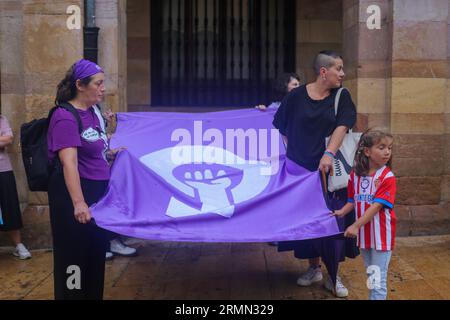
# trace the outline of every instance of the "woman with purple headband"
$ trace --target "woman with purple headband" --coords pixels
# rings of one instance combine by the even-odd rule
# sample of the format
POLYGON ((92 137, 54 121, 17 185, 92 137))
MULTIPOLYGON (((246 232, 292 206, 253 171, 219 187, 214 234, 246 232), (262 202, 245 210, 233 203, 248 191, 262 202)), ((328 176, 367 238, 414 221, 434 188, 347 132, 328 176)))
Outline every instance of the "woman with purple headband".
POLYGON ((103 299, 105 256, 108 246, 107 232, 96 225, 91 216, 89 206, 98 201, 105 193, 110 177, 110 166, 109 161, 113 160, 118 150, 110 150, 103 120, 97 105, 105 96, 104 71, 95 63, 83 59, 78 61, 70 68, 65 77, 58 85, 55 102, 57 108, 51 116, 47 137, 48 143, 48 157, 53 169, 50 175, 48 193, 53 240, 54 270, 54 289, 55 299, 103 299), (81 119, 81 128, 78 126, 81 119))

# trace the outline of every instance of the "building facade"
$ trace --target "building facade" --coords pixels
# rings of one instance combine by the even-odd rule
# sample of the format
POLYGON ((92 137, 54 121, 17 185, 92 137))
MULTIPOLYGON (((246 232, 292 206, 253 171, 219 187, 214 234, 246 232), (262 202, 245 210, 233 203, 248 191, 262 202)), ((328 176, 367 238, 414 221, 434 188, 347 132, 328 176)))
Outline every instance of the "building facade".
MULTIPOLYGON (((344 85, 350 90, 358 110, 357 130, 373 127, 387 128, 395 137, 395 144, 393 168, 398 178, 397 214, 399 222, 398 235, 415 235, 448 233, 450 229, 449 199, 450 187, 450 0, 300 0, 286 1, 292 10, 282 15, 282 9, 273 17, 270 0, 254 0, 252 6, 261 6, 252 19, 250 0, 231 0, 224 9, 236 13, 235 26, 247 26, 266 28, 274 21, 279 30, 269 37, 268 29, 257 31, 263 49, 265 44, 294 54, 284 56, 286 63, 302 76, 302 82, 313 81, 312 60, 317 51, 328 49, 342 52, 347 76, 344 85), (258 12, 266 13, 266 18, 258 22, 258 12)), ((95 0, 95 25, 100 28, 98 40, 98 63, 105 69, 107 90, 105 106, 117 112, 162 110, 205 111, 227 108, 212 103, 210 107, 183 104, 158 98, 157 83, 163 80, 157 61, 165 57, 161 55, 162 41, 168 40, 172 67, 192 68, 199 68, 204 80, 216 74, 230 80, 232 86, 253 74, 263 82, 264 64, 268 75, 283 68, 272 55, 273 66, 261 63, 262 69, 252 71, 249 60, 258 58, 244 43, 256 44, 251 32, 235 33, 236 60, 228 58, 213 50, 221 46, 220 25, 226 31, 226 22, 219 16, 221 0, 164 1, 173 17, 167 16, 169 34, 158 25, 166 16, 159 17, 157 10, 161 10, 161 0, 95 0), (174 30, 189 20, 200 29, 204 22, 203 35, 183 29, 183 37, 174 30), (186 50, 177 56, 177 49, 197 38, 199 52, 186 50), (189 16, 188 4, 203 12, 189 16), (239 76, 228 76, 231 64, 239 76), (196 60, 201 48, 205 49, 203 59, 196 60), (173 9, 183 1, 183 8, 173 9)), ((0 0, 0 77, 1 111, 11 122, 15 135, 14 145, 8 149, 15 169, 23 212, 25 241, 35 247, 51 246, 46 193, 28 192, 21 159, 19 140, 19 130, 22 123, 45 116, 53 104, 57 84, 72 63, 83 56, 83 32, 85 1, 79 0, 45 1, 41 0, 0 0), (81 27, 76 26, 78 7, 81 27)), ((7 244, 7 238, 0 234, 0 244, 7 244)), ((174 78, 174 88, 185 80, 174 78)), ((234 33, 228 32, 227 39, 233 39, 234 33)))

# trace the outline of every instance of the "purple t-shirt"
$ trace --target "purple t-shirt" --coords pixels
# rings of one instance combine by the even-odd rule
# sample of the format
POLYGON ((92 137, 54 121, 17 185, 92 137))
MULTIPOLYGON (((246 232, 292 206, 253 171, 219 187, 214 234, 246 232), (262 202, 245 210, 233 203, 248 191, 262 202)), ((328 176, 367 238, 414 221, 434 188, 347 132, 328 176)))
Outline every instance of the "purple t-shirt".
POLYGON ((100 122, 94 111, 93 106, 86 111, 77 109, 81 119, 83 131, 80 136, 77 121, 73 115, 68 111, 62 108, 58 108, 52 115, 47 136, 48 144, 48 155, 49 161, 53 161, 58 151, 65 148, 76 147, 78 156, 78 168, 80 177, 92 180, 109 180, 110 176, 110 168, 106 159, 105 153, 108 147, 107 135, 102 131, 100 122))

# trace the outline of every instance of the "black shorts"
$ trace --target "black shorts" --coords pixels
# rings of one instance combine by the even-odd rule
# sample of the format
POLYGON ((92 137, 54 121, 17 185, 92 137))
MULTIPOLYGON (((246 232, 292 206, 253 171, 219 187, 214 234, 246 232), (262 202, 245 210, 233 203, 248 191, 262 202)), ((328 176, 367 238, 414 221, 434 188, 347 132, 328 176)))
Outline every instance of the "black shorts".
POLYGON ((3 223, 4 224, 0 224, 0 231, 9 231, 21 229, 23 227, 20 208, 19 203, 17 190, 15 178, 13 171, 8 171, 6 172, 0 172, 0 205, 3 223))

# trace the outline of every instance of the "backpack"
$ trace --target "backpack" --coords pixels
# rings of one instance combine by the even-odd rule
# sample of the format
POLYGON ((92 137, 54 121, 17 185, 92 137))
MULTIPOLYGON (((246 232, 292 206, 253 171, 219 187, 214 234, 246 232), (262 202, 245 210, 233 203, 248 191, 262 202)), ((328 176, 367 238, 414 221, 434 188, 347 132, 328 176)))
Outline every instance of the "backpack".
POLYGON ((82 132, 82 125, 80 117, 76 109, 70 103, 63 103, 58 106, 53 107, 49 112, 48 117, 31 121, 22 125, 20 131, 20 140, 23 162, 27 180, 30 191, 48 191, 48 182, 51 170, 59 161, 58 157, 55 158, 55 164, 51 165, 48 160, 48 155, 47 134, 50 121, 52 115, 59 107, 63 108, 73 114, 78 124, 80 135, 82 132))

